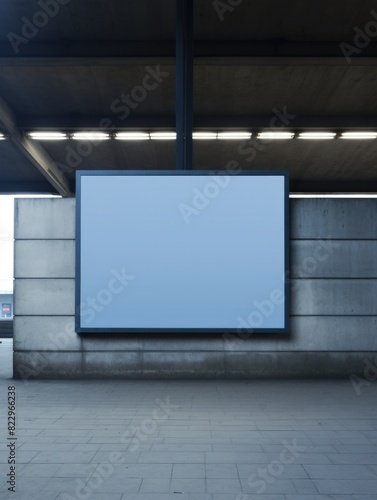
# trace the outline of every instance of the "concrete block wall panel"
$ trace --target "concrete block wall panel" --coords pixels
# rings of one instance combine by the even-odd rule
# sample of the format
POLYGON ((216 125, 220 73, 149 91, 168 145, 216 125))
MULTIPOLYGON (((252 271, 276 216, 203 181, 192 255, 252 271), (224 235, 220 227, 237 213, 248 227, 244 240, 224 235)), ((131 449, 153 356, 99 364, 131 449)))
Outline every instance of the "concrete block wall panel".
POLYGON ((295 199, 291 200, 291 239, 346 239, 351 240, 368 239, 377 239, 377 226, 376 221, 377 199, 311 198, 309 199, 295 199))
POLYGON ((52 316, 59 315, 74 315, 74 287, 75 283, 74 279, 57 279, 53 278, 49 279, 26 279, 20 278, 15 280, 14 291, 16 297, 17 297, 14 310, 16 316, 34 315, 39 315, 43 316, 47 315, 52 316))
POLYGON ((75 278, 75 240, 16 240, 14 248, 14 257, 17 264, 15 271, 15 278, 75 278))
POLYGON ((53 239, 75 239, 75 200, 54 198, 40 199, 39 198, 31 199, 15 200, 15 239, 31 239, 29 240, 40 239, 44 240, 53 239))
POLYGON ((82 337, 76 334, 75 329, 73 316, 27 316, 16 316, 14 320, 14 327, 17 332, 16 338, 14 340, 14 349, 17 351, 50 351, 54 350, 65 351, 82 351, 82 347, 83 341, 82 337))
MULTIPOLYGON (((74 329, 75 199, 21 199, 16 202, 15 233, 15 285, 14 362, 15 376, 20 378, 117 377, 346 377, 352 374, 363 376, 366 360, 377 361, 377 239, 377 199, 291 199, 291 318, 289 335, 256 334, 243 330, 242 335, 154 334, 143 335, 109 334, 77 335, 74 329)), ((255 304, 250 304, 250 313, 258 309, 255 304)))

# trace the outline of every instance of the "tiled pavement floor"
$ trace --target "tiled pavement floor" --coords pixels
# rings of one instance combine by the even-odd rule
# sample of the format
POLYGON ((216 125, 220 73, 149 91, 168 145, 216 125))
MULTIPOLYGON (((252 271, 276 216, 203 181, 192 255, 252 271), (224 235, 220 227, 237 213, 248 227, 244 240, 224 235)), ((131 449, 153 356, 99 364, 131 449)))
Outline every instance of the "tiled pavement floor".
POLYGON ((0 387, 0 499, 31 500, 190 500, 377 500, 377 381, 361 388, 359 396, 349 380, 274 380, 154 381, 146 380, 16 381, 1 379, 0 387), (7 493, 6 476, 8 471, 7 430, 7 386, 15 384, 17 395, 17 464, 16 493, 7 493))

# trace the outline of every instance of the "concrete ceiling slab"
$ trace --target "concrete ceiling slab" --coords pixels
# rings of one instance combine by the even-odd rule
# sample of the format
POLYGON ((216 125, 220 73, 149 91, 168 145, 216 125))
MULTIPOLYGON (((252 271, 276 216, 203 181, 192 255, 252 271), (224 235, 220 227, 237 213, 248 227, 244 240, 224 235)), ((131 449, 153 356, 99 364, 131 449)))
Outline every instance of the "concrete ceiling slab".
MULTIPOLYGON (((372 35, 350 62, 343 57, 341 42, 355 43, 356 28, 363 32, 377 22, 374 1, 343 0, 308 2, 300 0, 243 1, 228 3, 229 8, 221 13, 216 2, 195 0, 194 126, 217 129, 232 128, 265 128, 278 109, 293 115, 285 125, 295 129, 319 127, 347 128, 377 128, 377 45, 372 35)), ((72 0, 56 1, 56 13, 43 15, 43 0, 3 0, 0 4, 0 93, 13 112, 20 132, 36 128, 69 130, 82 127, 108 127, 153 129, 174 128, 175 100, 175 0, 72 0), (145 89, 145 78, 154 70, 163 75, 156 87, 145 89), (24 37, 17 50, 11 45, 12 33, 24 37), (35 29, 29 24, 39 20, 44 25, 35 29), (131 103, 125 101, 130 94, 131 103)), ((309 191, 322 190, 376 190, 377 141, 330 141, 310 142, 294 140, 267 144, 258 149, 253 159, 238 149, 240 145, 230 141, 194 142, 194 168, 225 169, 228 161, 235 160, 244 168, 269 169, 289 169, 294 187, 309 191)), ((111 140, 96 145, 91 153, 73 164, 67 161, 67 147, 76 148, 72 140, 60 143, 43 142, 42 146, 73 185, 76 168, 175 169, 175 142, 123 143, 111 140)), ((0 181, 5 191, 18 185, 23 189, 27 183, 43 190, 53 190, 31 162, 6 141, 0 141, 0 181)))

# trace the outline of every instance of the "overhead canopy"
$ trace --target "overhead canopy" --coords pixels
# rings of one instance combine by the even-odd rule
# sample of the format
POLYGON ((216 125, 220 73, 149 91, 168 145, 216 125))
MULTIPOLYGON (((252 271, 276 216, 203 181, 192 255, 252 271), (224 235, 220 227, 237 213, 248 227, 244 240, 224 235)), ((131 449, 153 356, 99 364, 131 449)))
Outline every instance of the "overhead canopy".
MULTIPOLYGON (((251 131, 252 140, 194 140, 193 169, 226 169, 230 161, 236 161, 245 169, 286 169, 290 171, 292 192, 377 192, 377 140, 300 140, 260 141, 254 139, 261 130, 317 131, 377 130, 377 47, 373 33, 377 34, 377 14, 371 1, 342 0, 309 2, 305 0, 233 1, 195 0, 194 5, 194 131, 251 131)), ((125 131, 175 131, 175 0, 41 0, 35 1, 1 0, 0 11, 0 130, 7 138, 0 141, 0 193, 20 192, 57 193, 67 196, 75 193, 75 170, 83 169, 175 169, 175 141, 158 140, 138 141, 119 141, 112 138, 106 141, 81 143, 72 139, 61 141, 37 141, 27 138, 30 131, 61 131, 69 133, 82 130, 125 131)))

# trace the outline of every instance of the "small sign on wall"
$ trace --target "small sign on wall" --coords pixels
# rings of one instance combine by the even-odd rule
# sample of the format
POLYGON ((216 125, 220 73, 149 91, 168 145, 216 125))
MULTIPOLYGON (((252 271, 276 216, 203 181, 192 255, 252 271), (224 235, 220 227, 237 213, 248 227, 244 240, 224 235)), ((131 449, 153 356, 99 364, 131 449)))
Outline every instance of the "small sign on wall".
POLYGON ((12 308, 11 303, 3 303, 2 305, 1 312, 2 318, 12 318, 12 308))

